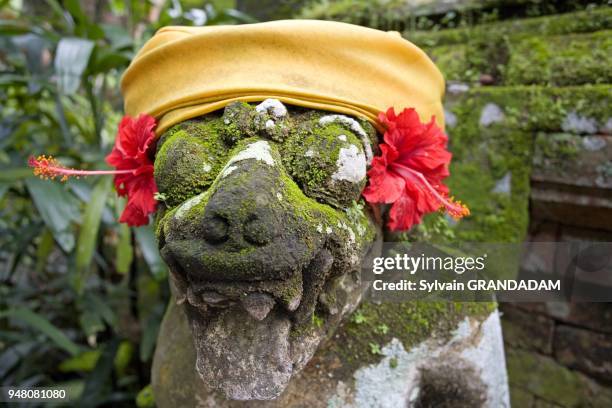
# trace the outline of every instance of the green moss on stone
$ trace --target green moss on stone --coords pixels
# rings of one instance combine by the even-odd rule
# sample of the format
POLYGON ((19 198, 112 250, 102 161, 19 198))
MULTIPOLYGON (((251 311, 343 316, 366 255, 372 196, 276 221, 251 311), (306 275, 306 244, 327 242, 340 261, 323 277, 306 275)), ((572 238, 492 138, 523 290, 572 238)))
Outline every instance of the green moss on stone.
POLYGON ((158 188, 164 193, 166 203, 171 207, 180 203, 191 197, 200 193, 211 185, 223 164, 227 155, 228 148, 220 138, 219 129, 222 124, 220 118, 214 117, 203 121, 186 121, 174 127, 160 139, 160 146, 157 153, 155 163, 155 177, 158 188))
POLYGON ((553 37, 535 37, 513 42, 511 46, 512 49, 505 80, 505 84, 546 84, 559 86, 589 84, 606 83, 612 83, 612 36, 610 31, 601 31, 593 34, 573 35, 553 37))
POLYGON ((449 338, 459 322, 467 316, 472 316, 478 318, 484 318, 496 309, 496 303, 447 302, 443 301, 437 302, 415 301, 413 302, 376 304, 369 302, 363 302, 355 313, 362 315, 361 323, 356 323, 353 319, 345 325, 328 345, 329 352, 338 355, 345 364, 345 369, 354 370, 366 364, 377 362, 381 357, 371 353, 371 344, 385 345, 395 338, 399 339, 406 350, 435 334, 439 338, 449 338), (383 324, 389 328, 385 332, 376 329, 383 324))
POLYGON ((609 29, 612 25, 612 9, 608 7, 599 7, 591 10, 526 19, 519 19, 480 25, 475 27, 471 27, 436 31, 423 31, 419 32, 409 31, 404 32, 404 37, 420 46, 427 48, 444 45, 465 44, 475 37, 481 37, 486 38, 488 34, 493 32, 503 35, 526 38, 532 36, 550 36, 577 33, 587 33, 609 29))
POLYGON ((457 118, 457 125, 447 130, 450 137, 450 148, 453 154, 448 184, 453 195, 467 204, 471 211, 471 215, 461 220, 454 229, 457 239, 466 241, 475 240, 486 240, 490 242, 519 242, 523 240, 528 224, 529 180, 532 166, 534 146, 534 132, 560 132, 570 112, 591 119, 599 127, 603 127, 609 117, 608 107, 612 88, 608 85, 590 85, 590 86, 554 88, 531 86, 476 88, 448 100, 447 107, 457 118), (490 103, 497 105, 502 111, 504 116, 500 122, 484 126, 480 122, 484 107, 490 103), (508 193, 494 191, 497 184, 507 173, 511 176, 511 187, 508 193))
POLYGON ((357 147, 359 152, 363 154, 362 143, 357 136, 345 127, 337 123, 332 123, 322 126, 317 123, 321 115, 314 115, 312 119, 302 122, 282 146, 283 154, 283 163, 289 174, 302 188, 306 195, 326 202, 337 207, 344 207, 353 200, 358 199, 361 191, 365 185, 365 177, 361 183, 352 183, 340 180, 335 180, 331 177, 338 169, 337 163, 341 149, 353 145, 357 147))
POLYGON ((474 76, 474 72, 470 70, 467 60, 466 53, 466 45, 446 45, 429 49, 428 54, 433 61, 443 74, 446 80, 471 82, 476 79, 474 76))
POLYGON ((524 390, 547 402, 565 407, 580 407, 584 406, 601 407, 612 406, 612 392, 600 386, 580 373, 570 370, 548 357, 520 350, 508 350, 506 356, 510 386, 524 390))

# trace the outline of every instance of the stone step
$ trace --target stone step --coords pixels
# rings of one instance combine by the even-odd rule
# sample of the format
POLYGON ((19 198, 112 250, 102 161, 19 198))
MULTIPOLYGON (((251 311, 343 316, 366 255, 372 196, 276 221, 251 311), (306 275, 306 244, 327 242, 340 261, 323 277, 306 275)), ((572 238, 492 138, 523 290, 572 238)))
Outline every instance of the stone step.
MULTIPOLYGON (((408 36, 417 29, 417 37, 427 30, 436 30, 478 25, 495 21, 505 21, 529 18, 535 16, 559 15, 577 12, 588 7, 605 6, 607 0, 576 0, 571 2, 520 0, 330 0, 310 2, 294 16, 301 18, 340 21, 385 30, 404 31, 408 36)), ((292 0, 287 3, 294 4, 299 0, 292 0)))
POLYGON ((612 83, 612 30, 603 30, 594 33, 586 34, 577 34, 548 37, 534 37, 510 43, 508 63, 503 78, 503 84, 546 84, 554 86, 560 86, 603 83, 612 83))
POLYGON ((528 401, 532 401, 534 397, 549 405, 544 404, 539 406, 577 407, 581 406, 602 407, 612 406, 612 391, 601 386, 581 373, 568 369, 551 358, 534 353, 516 349, 507 348, 506 355, 511 391, 512 407, 524 407, 533 406, 523 398, 530 397, 528 401), (515 395, 516 389, 521 391, 515 395))
POLYGON ((556 184, 532 182, 530 198, 531 202, 531 217, 561 223, 567 225, 612 231, 612 197, 610 190, 592 189, 556 184))
POLYGON ((443 45, 463 44, 478 37, 491 40, 493 36, 500 38, 506 36, 550 36, 577 33, 588 33, 612 28, 612 7, 599 7, 591 10, 532 18, 511 20, 479 25, 473 27, 450 29, 435 31, 404 31, 404 37, 416 44, 427 49, 443 45))
POLYGON ((560 132, 576 134, 612 134, 612 118, 609 109, 612 92, 612 85, 607 84, 563 87, 529 86, 487 87, 478 86, 472 87, 466 84, 449 83, 445 100, 447 114, 448 129, 451 136, 458 131, 474 134, 488 128, 498 128, 517 129, 530 132, 560 132))
POLYGON ((477 82, 484 76, 488 76, 496 84, 510 85, 533 84, 560 86, 605 83, 612 83, 612 30, 603 30, 594 33, 553 36, 536 36, 502 39, 482 38, 474 37, 464 44, 444 45, 431 48, 426 51, 449 81, 477 82))
POLYGON ((559 133, 551 134, 539 133, 536 137, 534 153, 534 164, 531 179, 539 183, 556 184, 606 190, 608 195, 612 198, 612 135, 579 136, 567 133, 559 133))

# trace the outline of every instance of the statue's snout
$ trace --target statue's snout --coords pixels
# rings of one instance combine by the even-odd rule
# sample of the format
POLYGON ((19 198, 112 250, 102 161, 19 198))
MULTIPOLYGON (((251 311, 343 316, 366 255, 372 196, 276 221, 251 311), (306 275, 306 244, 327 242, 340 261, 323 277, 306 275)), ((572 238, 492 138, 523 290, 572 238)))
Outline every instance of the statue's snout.
POLYGON ((275 146, 264 140, 246 142, 242 147, 237 149, 220 172, 209 192, 197 196, 181 205, 168 222, 168 235, 162 253, 164 257, 175 261, 190 282, 247 281, 283 280, 293 277, 310 262, 321 247, 324 237, 317 229, 319 221, 303 214, 295 197, 290 194, 292 181, 287 176, 275 146))
POLYGON ((274 193, 279 187, 280 179, 272 174, 262 174, 262 170, 253 159, 242 164, 233 176, 229 175, 220 181, 216 191, 205 206, 202 221, 202 238, 209 244, 230 252, 242 250, 251 247, 260 247, 270 243, 279 236, 279 224, 288 216, 287 209, 275 204, 273 200, 279 201, 274 193), (240 183, 236 183, 235 177, 240 178, 240 183))

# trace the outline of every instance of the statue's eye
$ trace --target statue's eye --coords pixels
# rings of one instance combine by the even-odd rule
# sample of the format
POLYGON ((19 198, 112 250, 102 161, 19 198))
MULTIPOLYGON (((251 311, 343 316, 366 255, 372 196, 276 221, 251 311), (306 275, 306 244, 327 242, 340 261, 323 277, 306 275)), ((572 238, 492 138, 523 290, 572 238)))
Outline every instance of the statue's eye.
POLYGON ((204 191, 211 185, 224 163, 227 152, 227 148, 214 131, 207 131, 206 123, 194 123, 177 130, 171 131, 162 138, 160 147, 156 155, 155 164, 155 179, 159 192, 163 194, 166 204, 171 207, 175 206, 204 191))
POLYGON ((298 183, 306 195, 336 207, 344 207, 348 205, 354 200, 358 200, 366 181, 366 159, 361 140, 345 127, 335 123, 331 123, 324 126, 317 126, 311 131, 298 132, 284 143, 283 156, 284 164, 294 180, 298 183))

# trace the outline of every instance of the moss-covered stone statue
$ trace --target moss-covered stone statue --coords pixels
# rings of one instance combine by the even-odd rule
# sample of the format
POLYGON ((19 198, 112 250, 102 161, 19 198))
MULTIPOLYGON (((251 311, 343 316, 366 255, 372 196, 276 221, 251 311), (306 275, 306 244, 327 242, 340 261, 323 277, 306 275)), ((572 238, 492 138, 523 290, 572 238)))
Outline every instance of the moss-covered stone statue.
POLYGON ((367 253, 379 253, 382 234, 379 222, 359 197, 366 181, 366 166, 376 148, 377 134, 369 123, 343 115, 286 106, 271 98, 258 104, 232 103, 223 110, 180 123, 167 131, 158 142, 155 163, 155 178, 163 203, 157 215, 156 227, 161 255, 170 268, 174 298, 163 321, 153 365, 153 389, 158 406, 347 406, 396 406, 421 399, 421 404, 448 398, 474 406, 488 406, 508 400, 498 319, 490 305, 430 304, 364 304, 353 321, 340 327, 359 304, 364 292, 359 269, 367 253), (419 343, 416 351, 407 349, 419 343))
MULTIPOLYGON (((197 354, 195 367, 205 384, 224 393, 227 398, 243 400, 276 398, 284 390, 291 378, 308 363, 320 343, 358 303, 361 297, 360 270, 362 258, 380 236, 374 221, 359 201, 366 179, 366 162, 372 154, 371 139, 375 134, 370 126, 347 117, 308 110, 289 110, 277 100, 269 99, 254 107, 242 102, 231 104, 223 112, 184 122, 170 129, 159 141, 155 164, 155 179, 166 206, 158 215, 157 233, 161 254, 170 268, 177 301, 189 321, 197 354)), ((168 335, 162 331, 160 339, 168 335)))

